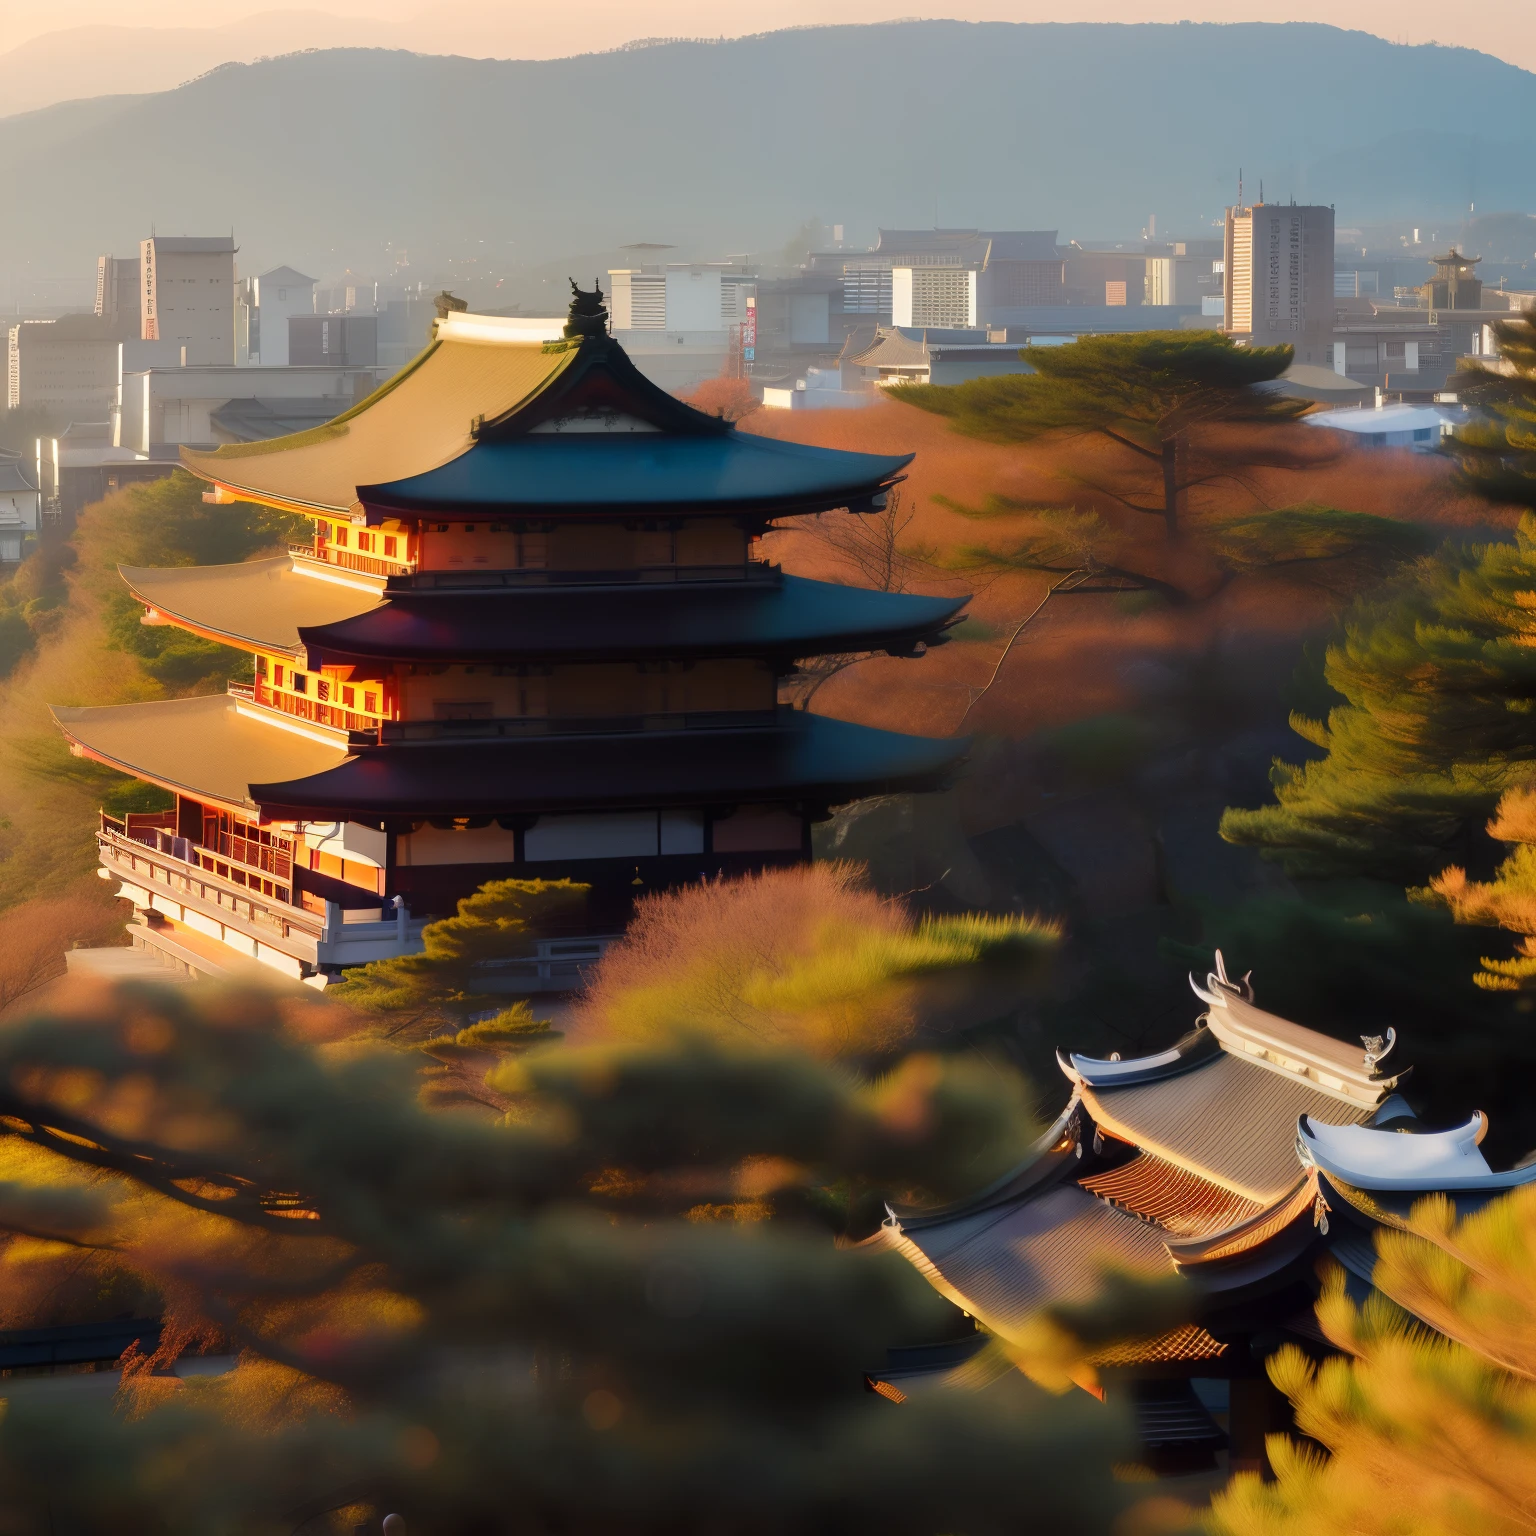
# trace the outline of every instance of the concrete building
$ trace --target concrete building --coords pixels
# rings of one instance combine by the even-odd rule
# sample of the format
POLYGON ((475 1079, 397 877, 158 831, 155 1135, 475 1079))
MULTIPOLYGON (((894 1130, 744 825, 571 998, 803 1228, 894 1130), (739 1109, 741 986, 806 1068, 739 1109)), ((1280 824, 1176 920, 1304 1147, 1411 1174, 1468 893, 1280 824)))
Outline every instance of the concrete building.
POLYGON ((1297 362, 1327 366, 1332 359, 1334 309, 1334 210, 1325 206, 1259 204, 1227 208, 1225 226, 1225 331, 1240 344, 1258 346, 1291 345, 1297 362))
MULTIPOLYGON (((287 340, 284 349, 286 360, 294 366, 330 366, 373 367, 379 363, 378 317, 372 314, 322 315, 299 313, 286 318, 287 340)), ((273 322, 263 319, 263 335, 270 337, 273 322)), ((269 363, 265 349, 262 354, 263 367, 269 363)))
POLYGON ((113 446, 154 458, 180 445, 206 446, 263 440, 320 425, 367 397, 389 374, 380 368, 319 367, 241 368, 231 365, 154 368, 124 374, 113 446))
POLYGON ((137 338, 141 335, 140 262, 138 257, 124 258, 102 255, 98 257, 95 314, 118 340, 137 338))
POLYGON ((104 320, 95 315, 73 314, 51 321, 27 320, 10 327, 9 336, 6 403, 9 409, 36 408, 84 419, 105 419, 115 394, 118 343, 104 320))
POLYGON ((1194 306, 1202 303, 1200 276, 1209 274, 1211 261, 1185 256, 1159 256, 1146 258, 1143 286, 1143 303, 1148 306, 1194 306))
POLYGON ((685 332, 729 331, 746 319, 746 299, 756 294, 756 270, 742 262, 674 263, 608 270, 611 325, 615 333, 643 330, 685 332))
POLYGON ((250 361, 267 367, 286 366, 295 359, 290 356, 290 318, 314 316, 316 280, 285 265, 250 279, 250 320, 248 346, 250 361))
POLYGON ((818 276, 836 276, 842 284, 842 312, 889 320, 896 325, 958 327, 1011 324, 1013 309, 1066 302, 1064 267, 1055 231, 996 231, 936 228, 929 230, 880 230, 876 247, 859 253, 843 250, 812 253, 807 270, 818 276))
POLYGON ((34 473, 19 455, 0 453, 0 565, 14 564, 22 559, 28 535, 36 534, 40 523, 41 499, 34 473))
POLYGON ((140 263, 141 297, 141 338, 174 342, 185 350, 185 363, 197 366, 233 365, 236 360, 235 287, 235 245, 232 237, 153 237, 141 242, 140 263))

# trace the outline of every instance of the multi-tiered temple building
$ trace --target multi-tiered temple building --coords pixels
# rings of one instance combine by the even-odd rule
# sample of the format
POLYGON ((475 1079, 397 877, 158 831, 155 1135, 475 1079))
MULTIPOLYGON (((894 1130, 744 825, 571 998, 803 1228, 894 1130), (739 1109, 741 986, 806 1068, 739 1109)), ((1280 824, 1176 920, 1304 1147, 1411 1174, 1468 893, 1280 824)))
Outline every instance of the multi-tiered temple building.
POLYGON ((850 588, 789 576, 759 556, 758 540, 782 518, 813 512, 876 512, 911 458, 840 452, 757 437, 682 404, 644 379, 610 336, 596 295, 577 299, 565 343, 525 343, 486 317, 448 314, 422 357, 348 415, 298 436, 184 455, 218 502, 251 501, 311 518, 315 537, 282 556, 233 566, 123 570, 147 622, 171 624, 251 654, 252 679, 213 696, 54 712, 74 750, 174 793, 174 811, 101 822, 102 870, 136 906, 135 941, 203 971, 239 953, 305 978, 418 947, 421 924, 492 878, 567 876, 591 883, 590 930, 620 925, 637 890, 808 858, 811 825, 834 805, 870 794, 932 785, 955 763, 959 743, 904 736, 780 706, 778 682, 807 656, 876 651, 911 657, 942 638, 961 601, 850 588))

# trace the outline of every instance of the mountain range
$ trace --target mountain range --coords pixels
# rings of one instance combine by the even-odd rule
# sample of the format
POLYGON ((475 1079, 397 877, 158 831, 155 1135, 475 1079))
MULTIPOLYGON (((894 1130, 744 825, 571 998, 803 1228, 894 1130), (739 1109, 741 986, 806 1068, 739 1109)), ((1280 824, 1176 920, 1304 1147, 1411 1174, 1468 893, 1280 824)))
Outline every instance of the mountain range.
POLYGON ((1536 76, 1471 49, 1395 45, 1373 36, 1315 24, 1143 25, 958 23, 941 21, 798 29, 715 43, 677 42, 543 61, 481 60, 379 49, 330 49, 225 66, 169 91, 67 102, 0 120, 0 204, 9 209, 0 276, 85 270, 99 251, 128 252, 145 233, 237 233, 244 271, 286 262, 319 274, 381 266, 387 250, 407 249, 414 265, 450 259, 506 268, 648 239, 700 251, 774 250, 809 217, 870 236, 878 225, 1061 229, 1065 238, 1131 235, 1155 212, 1161 233, 1207 234, 1244 177, 1249 197, 1335 203, 1341 227, 1391 219, 1451 221, 1469 209, 1536 209, 1536 76))

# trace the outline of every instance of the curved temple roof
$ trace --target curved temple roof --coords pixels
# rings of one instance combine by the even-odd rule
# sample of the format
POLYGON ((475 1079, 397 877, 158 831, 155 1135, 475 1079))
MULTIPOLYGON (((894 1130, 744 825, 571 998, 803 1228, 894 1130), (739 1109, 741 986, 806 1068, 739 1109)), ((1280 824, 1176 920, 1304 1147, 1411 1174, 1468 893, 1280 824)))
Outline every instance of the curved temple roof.
POLYGON ((1325 1173, 1356 1188, 1380 1191, 1432 1190, 1450 1192, 1501 1191, 1536 1182, 1536 1164, 1495 1174, 1479 1150, 1489 1122, 1481 1111, 1462 1126, 1438 1132, 1315 1124, 1304 1114, 1298 1123, 1298 1146, 1303 1155, 1325 1173))
POLYGON ((613 660, 662 655, 674 657, 772 655, 786 658, 853 650, 909 650, 919 642, 935 640, 968 600, 880 592, 785 576, 772 583, 656 583, 588 590, 537 587, 508 592, 391 592, 382 604, 333 621, 304 628, 301 635, 315 657, 470 661, 510 657, 613 660))
POLYGON ((675 514, 704 510, 791 513, 846 506, 869 511, 882 488, 898 476, 914 455, 886 456, 829 449, 764 437, 735 429, 707 435, 648 433, 527 434, 507 441, 481 442, 459 457, 411 478, 358 486, 358 496, 372 514, 555 514, 611 512, 615 505, 675 514))
POLYGON ((782 710, 772 726, 684 731, 392 744, 362 750, 336 768, 304 778, 252 783, 249 792, 274 818, 330 817, 343 812, 369 817, 391 814, 472 816, 520 810, 549 811, 697 804, 711 799, 737 803, 792 798, 836 803, 871 794, 938 785, 967 749, 968 739, 936 739, 901 735, 798 711, 782 710))
POLYGON ((362 579, 356 585, 312 577, 296 569, 287 555, 235 565, 162 568, 118 568, 133 595, 163 617, 218 640, 301 655, 300 628, 326 625, 355 616, 377 606, 381 595, 378 582, 366 587, 362 579))
POLYGON ((358 483, 419 474, 464 453, 473 443, 473 424, 479 419, 513 412, 574 362, 576 350, 550 351, 541 343, 522 340, 514 330, 509 339, 450 321, 437 323, 434 339, 418 358, 357 406, 327 424, 295 435, 249 444, 227 445, 215 451, 182 449, 182 461, 193 473, 227 488, 235 496, 292 509, 348 513, 356 504, 358 483))
POLYGON ((331 770, 346 759, 347 749, 336 739, 275 727, 256 709, 225 693, 191 698, 89 708, 54 707, 51 714, 79 753, 172 790, 233 807, 254 808, 248 785, 253 775, 308 776, 331 770))
POLYGON ((626 507, 672 512, 688 509, 773 515, 833 509, 871 510, 911 458, 842 452, 754 436, 679 402, 639 372, 616 342, 604 335, 553 344, 525 340, 515 327, 499 328, 493 318, 464 315, 437 321, 432 343, 414 362, 353 409, 315 429, 268 441, 181 452, 185 466, 229 495, 288 509, 349 515, 363 502, 372 521, 396 514, 519 512, 569 514, 626 507))
POLYGON ((765 655, 790 659, 829 652, 890 649, 900 653, 936 639, 968 600, 879 592, 789 576, 753 583, 650 583, 595 589, 554 587, 437 591, 389 590, 362 577, 353 584, 313 575, 283 556, 235 565, 120 570, 133 594, 159 615, 220 641, 287 653, 314 669, 325 660, 497 661, 512 658, 559 660, 765 655))
POLYGON ((792 798, 837 803, 863 795, 939 784, 964 753, 969 740, 912 737, 786 709, 772 725, 746 728, 348 746, 341 733, 300 726, 275 712, 222 693, 197 698, 91 708, 54 708, 55 721, 81 754, 180 792, 234 806, 258 806, 271 818, 403 815, 425 817, 696 804, 713 799, 733 803, 792 798))

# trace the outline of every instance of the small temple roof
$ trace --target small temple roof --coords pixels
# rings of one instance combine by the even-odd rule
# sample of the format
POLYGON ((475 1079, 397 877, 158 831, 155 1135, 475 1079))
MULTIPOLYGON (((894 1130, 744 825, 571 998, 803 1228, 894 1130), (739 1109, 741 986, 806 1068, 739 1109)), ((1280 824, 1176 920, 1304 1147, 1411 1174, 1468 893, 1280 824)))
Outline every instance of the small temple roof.
POLYGON ((896 367, 927 368, 931 360, 926 338, 920 333, 914 336, 899 328, 877 330, 876 340, 870 347, 850 360, 854 364, 865 367, 896 367))
POLYGON ((920 641, 935 639, 968 599, 887 593, 786 576, 776 581, 745 584, 659 583, 574 591, 557 586, 471 592, 391 592, 384 603, 303 630, 302 637, 315 657, 470 661, 511 657, 575 660, 656 656, 769 655, 788 657, 857 650, 908 649, 920 641))
POLYGON ((1088 1301, 1102 1288, 1101 1264, 1154 1276, 1174 1273, 1174 1267, 1157 1228, 1098 1199, 1072 1183, 1057 1185, 1031 1199, 928 1221, 916 1218, 892 1219, 881 1230, 882 1244, 902 1253, 940 1292, 975 1317, 984 1327, 1006 1339, 1016 1339, 1029 1320, 1045 1306, 1088 1301))
POLYGON ((1314 1164, 1332 1178, 1360 1189, 1383 1191, 1424 1190, 1491 1193, 1536 1182, 1536 1163, 1501 1173, 1493 1172, 1479 1149, 1488 1127, 1487 1117, 1479 1112, 1462 1126, 1437 1132, 1420 1130, 1411 1122, 1404 1129, 1319 1124, 1302 1115, 1298 1129, 1299 1145, 1314 1164))
POLYGON ((248 785, 253 776, 291 777, 321 773, 345 760, 346 748, 318 731, 308 734, 272 726, 227 693, 191 698, 89 708, 52 707, 52 715, 64 734, 81 754, 171 790, 234 807, 253 807, 248 785))
POLYGON ((1369 1117, 1371 1107, 1348 1104, 1290 1076, 1222 1053, 1201 1067, 1155 1083, 1109 1089, 1083 1088, 1083 1101, 1093 1118, 1112 1134, 1237 1195, 1266 1206, 1286 1195, 1304 1175, 1294 1149, 1298 1117, 1308 1113, 1322 1120, 1353 1122, 1369 1117))
POLYGON ((228 445, 213 451, 182 449, 182 462, 194 473, 225 488, 233 496, 295 510, 347 513, 356 505, 358 483, 413 475, 437 466, 469 449, 476 420, 507 415, 573 363, 576 349, 557 350, 485 327, 483 317, 467 317, 457 327, 452 316, 437 322, 433 340, 419 357, 358 405, 328 423, 294 435, 259 442, 228 445))
POLYGON ((118 568, 132 594, 156 612, 211 638, 301 655, 300 629, 344 620, 378 605, 380 594, 377 583, 372 588, 313 577, 296 570, 287 555, 235 565, 158 568, 118 568))
POLYGON ((273 816, 281 819, 354 815, 472 816, 513 811, 576 811, 601 806, 661 807, 717 798, 728 804, 799 797, 835 805, 860 796, 936 786, 966 751, 969 739, 936 739, 897 734, 805 712, 781 709, 772 725, 592 736, 563 735, 389 744, 360 750, 345 762, 310 777, 251 781, 250 794, 273 816))
POLYGON ((705 436, 646 432, 530 433, 507 441, 480 442, 460 457, 408 478, 359 486, 358 493, 370 513, 552 514, 603 513, 611 517, 615 507, 647 508, 679 514, 694 510, 798 512, 847 505, 868 511, 874 497, 910 463, 913 456, 856 453, 779 440, 734 429, 705 436))

